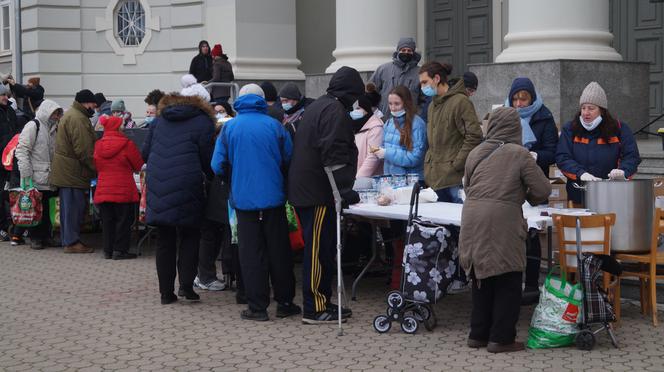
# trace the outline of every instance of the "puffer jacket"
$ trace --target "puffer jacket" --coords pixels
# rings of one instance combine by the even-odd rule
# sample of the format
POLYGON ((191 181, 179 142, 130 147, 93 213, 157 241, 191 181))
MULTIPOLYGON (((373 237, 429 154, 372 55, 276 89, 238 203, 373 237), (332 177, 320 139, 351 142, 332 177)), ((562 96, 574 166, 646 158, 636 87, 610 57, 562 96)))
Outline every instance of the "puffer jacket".
POLYGON ((132 173, 140 171, 143 164, 143 160, 137 146, 123 134, 118 131, 123 122, 122 118, 113 116, 105 116, 100 119, 100 123, 104 126, 104 133, 102 138, 95 143, 94 159, 98 174, 98 179, 94 199, 94 204, 109 203, 135 203, 139 201, 138 191, 132 173))
POLYGON ((261 210, 283 206, 286 202, 285 193, 285 175, 292 152, 292 143, 289 135, 281 123, 266 114, 267 106, 265 99, 255 94, 247 94, 238 98, 233 105, 238 115, 224 125, 221 134, 217 139, 212 162, 213 171, 218 175, 228 176, 227 169, 231 170, 231 187, 230 198, 232 206, 239 210, 250 211, 261 210))
POLYGON ((403 127, 404 123, 405 117, 397 118, 391 117, 385 125, 384 132, 384 143, 385 153, 384 174, 403 174, 416 173, 423 179, 423 162, 427 147, 427 141, 426 124, 420 117, 416 115, 413 120, 411 133, 412 143, 412 149, 408 150, 399 143, 401 137, 399 128, 403 127))
POLYGON ((79 103, 75 101, 70 109, 65 112, 58 126, 55 148, 49 181, 53 186, 85 189, 89 189, 91 180, 95 177, 96 173, 93 161, 94 143, 96 139, 86 108, 79 103))
POLYGON ((499 108, 492 113, 488 126, 487 140, 472 151, 469 155, 465 165, 465 191, 467 196, 463 207, 459 245, 460 262, 465 271, 480 280, 510 272, 519 272, 524 270, 526 265, 525 242, 527 235, 527 225, 522 213, 522 204, 527 200, 532 206, 546 201, 551 191, 551 185, 525 147, 522 146, 520 117, 514 108, 499 108))
POLYGON ((54 111, 63 109, 55 102, 46 98, 42 103, 36 113, 36 120, 39 121, 39 130, 35 120, 29 121, 21 132, 15 154, 21 178, 32 177, 34 185, 38 190, 53 190, 56 188, 49 184, 49 177, 51 170, 51 163, 53 158, 56 139, 57 122, 52 127, 48 120, 54 111))
POLYGON ((201 223, 205 209, 204 181, 214 176, 210 165, 214 143, 215 125, 216 120, 214 112, 210 105, 201 98, 196 96, 167 95, 159 101, 158 114, 151 127, 143 146, 143 157, 147 164, 146 173, 147 200, 146 221, 149 225, 182 226, 196 227, 201 223))
POLYGON ((425 157, 424 172, 426 183, 435 190, 461 185, 467 156, 482 140, 483 134, 474 106, 466 94, 463 78, 444 95, 435 97, 429 107, 427 129, 428 149, 425 157))
POLYGON ((371 146, 376 147, 383 147, 384 124, 380 118, 374 114, 369 119, 362 127, 359 132, 355 134, 355 141, 358 151, 358 163, 356 177, 371 177, 377 175, 383 174, 383 160, 379 158, 376 154, 370 152, 371 146))

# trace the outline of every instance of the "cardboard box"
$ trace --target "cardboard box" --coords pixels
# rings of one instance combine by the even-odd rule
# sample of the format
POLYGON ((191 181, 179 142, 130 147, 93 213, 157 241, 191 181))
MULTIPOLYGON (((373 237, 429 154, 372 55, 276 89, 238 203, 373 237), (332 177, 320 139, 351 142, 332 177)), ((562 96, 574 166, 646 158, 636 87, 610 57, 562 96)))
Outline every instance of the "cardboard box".
POLYGON ((664 196, 664 178, 655 178, 654 180, 653 178, 654 196, 656 197, 660 196, 664 196))
POLYGON ((560 179, 550 180, 552 189, 551 193, 549 197, 549 201, 562 201, 567 202, 567 197, 566 184, 560 179))
POLYGON ((561 178, 559 179, 564 179, 566 178, 560 169, 554 164, 549 167, 549 173, 548 178, 551 179, 556 179, 561 178))
POLYGON ((568 202, 564 200, 550 200, 548 204, 548 207, 551 208, 559 209, 563 209, 567 208, 568 202))

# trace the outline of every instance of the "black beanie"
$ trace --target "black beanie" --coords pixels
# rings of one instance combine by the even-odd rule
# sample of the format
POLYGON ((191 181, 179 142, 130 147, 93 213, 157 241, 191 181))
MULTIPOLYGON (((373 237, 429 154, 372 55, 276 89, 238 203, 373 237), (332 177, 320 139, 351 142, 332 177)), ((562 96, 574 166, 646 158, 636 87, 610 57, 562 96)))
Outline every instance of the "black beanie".
POLYGON ((97 92, 94 96, 96 100, 97 106, 100 106, 107 101, 107 100, 103 93, 99 92, 98 94, 97 92))
POLYGON ((75 97, 75 101, 81 103, 97 103, 95 96, 91 91, 87 89, 84 89, 78 92, 77 92, 75 97))
POLYGON ((300 100, 302 99, 302 95, 299 89, 295 83, 289 82, 284 85, 280 91, 279 94, 280 97, 299 101, 300 100))
POLYGON ((268 81, 265 81, 259 85, 262 89, 264 93, 266 101, 271 102, 276 101, 278 97, 276 88, 272 83, 268 81))

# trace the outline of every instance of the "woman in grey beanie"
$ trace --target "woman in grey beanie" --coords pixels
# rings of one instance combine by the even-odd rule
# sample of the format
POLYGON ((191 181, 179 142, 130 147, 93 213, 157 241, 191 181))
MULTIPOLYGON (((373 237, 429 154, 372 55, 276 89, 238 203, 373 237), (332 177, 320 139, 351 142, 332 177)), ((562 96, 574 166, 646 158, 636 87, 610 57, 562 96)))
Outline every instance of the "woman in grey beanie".
POLYGON ((604 179, 629 179, 636 173, 638 166, 641 161, 637 145, 634 139, 632 132, 627 124, 618 120, 612 116, 608 109, 608 102, 606 94, 602 87, 596 82, 591 82, 584 88, 579 101, 580 109, 576 116, 562 128, 561 134, 556 153, 556 161, 558 166, 568 179, 567 187, 568 197, 577 207, 584 204, 583 193, 571 186, 573 182, 582 182, 598 181, 604 179))

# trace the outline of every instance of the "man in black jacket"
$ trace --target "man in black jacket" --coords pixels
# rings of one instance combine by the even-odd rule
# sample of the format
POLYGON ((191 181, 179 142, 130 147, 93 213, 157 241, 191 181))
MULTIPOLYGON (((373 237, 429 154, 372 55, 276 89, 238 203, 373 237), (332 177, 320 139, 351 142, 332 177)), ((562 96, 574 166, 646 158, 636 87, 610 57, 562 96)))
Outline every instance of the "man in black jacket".
POLYGON ((31 77, 26 85, 19 84, 12 78, 7 80, 10 86, 11 91, 16 98, 23 98, 23 112, 31 119, 35 117, 35 114, 39 106, 44 99, 44 89, 40 84, 40 77, 31 77))
MULTIPOLYGON (((357 70, 344 66, 335 73, 330 82, 327 93, 308 106, 295 137, 293 153, 288 180, 289 200, 295 207, 301 221, 305 245, 303 263, 303 323, 310 324, 337 322, 336 306, 330 302, 336 249, 336 221, 333 194, 324 167, 332 167, 335 181, 345 203, 351 204, 359 201, 359 197, 352 189, 356 173, 358 152, 354 142, 354 135, 349 114, 360 95, 364 93, 364 84, 357 70)), ((341 314, 344 319, 350 316, 350 311, 344 309, 341 314)))
POLYGON ((212 78, 212 68, 213 60, 211 55, 211 51, 209 43, 205 40, 201 40, 198 47, 199 53, 192 59, 188 73, 196 77, 198 83, 209 82, 212 78))

